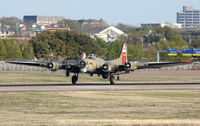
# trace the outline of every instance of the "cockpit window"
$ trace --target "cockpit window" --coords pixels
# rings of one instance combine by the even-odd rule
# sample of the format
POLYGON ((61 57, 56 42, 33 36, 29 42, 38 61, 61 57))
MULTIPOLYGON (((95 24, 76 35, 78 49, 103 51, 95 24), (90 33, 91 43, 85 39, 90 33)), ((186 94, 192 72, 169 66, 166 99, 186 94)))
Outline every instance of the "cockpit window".
POLYGON ((94 57, 96 55, 94 54, 89 54, 89 57, 94 57))

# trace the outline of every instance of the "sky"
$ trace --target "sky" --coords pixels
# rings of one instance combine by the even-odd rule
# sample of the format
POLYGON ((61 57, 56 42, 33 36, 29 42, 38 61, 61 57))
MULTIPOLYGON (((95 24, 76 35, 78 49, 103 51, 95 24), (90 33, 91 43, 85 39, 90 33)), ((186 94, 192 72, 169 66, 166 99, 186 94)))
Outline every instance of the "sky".
POLYGON ((200 0, 2 0, 0 10, 0 17, 9 17, 14 16, 23 19, 23 15, 29 15, 52 16, 63 16, 68 19, 78 20, 79 19, 101 19, 105 20, 108 24, 113 25, 120 23, 138 26, 143 23, 163 23, 165 22, 176 23, 176 12, 182 11, 182 6, 193 6, 197 9, 200 9, 200 0))

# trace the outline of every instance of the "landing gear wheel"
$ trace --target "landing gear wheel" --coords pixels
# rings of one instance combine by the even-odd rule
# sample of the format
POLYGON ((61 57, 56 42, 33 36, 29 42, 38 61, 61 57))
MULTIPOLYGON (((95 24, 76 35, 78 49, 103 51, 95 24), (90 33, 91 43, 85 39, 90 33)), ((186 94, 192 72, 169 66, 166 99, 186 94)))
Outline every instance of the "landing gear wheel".
POLYGON ((74 75, 72 77, 72 84, 76 84, 77 80, 78 80, 78 76, 74 75))
POLYGON ((113 85, 115 84, 115 77, 114 76, 110 76, 110 84, 113 85))

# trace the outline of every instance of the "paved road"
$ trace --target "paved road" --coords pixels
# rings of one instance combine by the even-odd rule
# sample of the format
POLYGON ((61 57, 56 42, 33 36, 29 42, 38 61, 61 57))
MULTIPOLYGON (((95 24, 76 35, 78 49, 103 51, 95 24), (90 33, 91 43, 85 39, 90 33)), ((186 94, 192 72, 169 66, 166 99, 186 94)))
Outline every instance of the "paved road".
POLYGON ((1 84, 0 87, 0 92, 54 92, 73 91, 117 91, 144 90, 200 90, 200 83, 119 83, 115 85, 112 85, 104 83, 82 83, 75 85, 73 85, 69 83, 70 84, 1 84))

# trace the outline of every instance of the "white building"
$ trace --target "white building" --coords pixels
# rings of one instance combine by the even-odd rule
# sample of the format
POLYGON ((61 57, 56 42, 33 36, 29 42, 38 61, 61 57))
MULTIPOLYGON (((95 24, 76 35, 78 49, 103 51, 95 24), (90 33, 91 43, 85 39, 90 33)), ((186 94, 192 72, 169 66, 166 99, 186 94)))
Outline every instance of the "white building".
POLYGON ((159 27, 164 28, 162 27, 168 26, 166 27, 177 28, 182 28, 182 24, 178 24, 168 23, 150 23, 146 24, 141 24, 141 27, 147 26, 151 26, 152 28, 159 27))
POLYGON ((166 26, 168 27, 175 28, 182 28, 182 24, 176 24, 168 23, 165 23, 161 24, 161 26, 162 28, 166 26))
POLYGON ((127 34, 124 34, 124 32, 120 30, 113 26, 111 26, 107 28, 99 33, 95 34, 95 37, 102 38, 105 42, 109 42, 110 43, 114 41, 120 37, 120 36, 125 35, 127 34))

